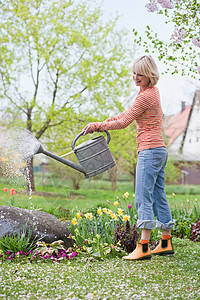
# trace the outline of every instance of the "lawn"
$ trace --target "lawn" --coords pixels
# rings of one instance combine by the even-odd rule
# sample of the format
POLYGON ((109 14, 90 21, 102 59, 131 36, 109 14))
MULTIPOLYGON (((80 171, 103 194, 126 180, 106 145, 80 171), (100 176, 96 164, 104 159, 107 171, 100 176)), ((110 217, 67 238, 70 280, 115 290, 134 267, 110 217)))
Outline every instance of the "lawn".
MULTIPOLYGON (((26 184, 20 180, 5 180, 1 179, 0 184, 0 205, 10 205, 12 198, 3 192, 3 187, 15 188, 17 193, 14 197, 14 205, 24 208, 42 208, 47 211, 52 211, 57 207, 62 207, 74 212, 91 208, 101 205, 101 206, 108 205, 107 200, 113 203, 117 197, 121 198, 125 192, 129 192, 130 196, 129 198, 130 202, 134 204, 134 199, 132 196, 134 192, 132 181, 118 181, 117 187, 116 191, 112 191, 110 181, 106 180, 90 180, 84 179, 81 184, 80 189, 77 190, 73 189, 70 181, 56 180, 50 176, 43 186, 40 180, 36 178, 36 194, 31 196, 24 193, 26 189, 26 184)), ((200 203, 200 186, 185 186, 183 195, 182 193, 182 186, 174 186, 166 186, 167 199, 171 208, 179 207, 178 208, 184 207, 190 209, 195 205, 200 203), (171 194, 175 193, 175 197, 171 194)))
POLYGON ((12 262, 0 263, 0 299, 33 299, 61 299, 110 299, 108 300, 120 299, 200 299, 200 244, 188 240, 174 239, 175 252, 175 256, 154 256, 151 260, 131 262, 132 261, 125 261, 119 258, 108 259, 104 261, 93 261, 79 257, 72 261, 56 263, 31 263, 27 262, 15 263, 12 262))
MULTIPOLYGON (((57 299, 61 300, 76 299, 143 299, 200 299, 200 243, 195 243, 186 238, 181 239, 174 236, 173 240, 175 251, 175 256, 154 256, 151 260, 131 262, 117 257, 103 260, 94 260, 80 254, 74 260, 57 262, 45 261, 36 261, 30 262, 26 257, 20 261, 9 261, 0 259, 0 299, 57 299)), ((54 182, 51 177, 45 185, 37 185, 36 194, 30 196, 24 193, 26 187, 22 182, 14 180, 0 180, 0 205, 12 205, 24 208, 35 209, 41 208, 45 211, 55 214, 60 206, 69 218, 80 210, 85 210, 100 206, 112 209, 117 196, 120 205, 124 204, 122 195, 128 191, 130 195, 127 201, 134 204, 134 192, 131 181, 118 181, 117 191, 112 191, 110 182, 101 180, 84 180, 79 190, 72 189, 70 182, 54 182), (12 196, 7 192, 2 191, 4 187, 16 189, 16 194, 12 196)), ((200 186, 185 186, 183 195, 181 186, 166 186, 167 198, 172 210, 184 208, 187 212, 192 211, 194 205, 199 207, 200 195, 200 186)))

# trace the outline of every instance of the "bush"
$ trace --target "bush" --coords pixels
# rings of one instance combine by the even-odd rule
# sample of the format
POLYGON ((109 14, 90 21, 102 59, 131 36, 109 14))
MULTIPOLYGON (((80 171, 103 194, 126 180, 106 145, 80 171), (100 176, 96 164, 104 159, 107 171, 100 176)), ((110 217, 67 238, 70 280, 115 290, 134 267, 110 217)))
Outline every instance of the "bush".
POLYGON ((114 241, 115 245, 119 245, 122 249, 129 253, 133 251, 136 247, 136 244, 138 240, 140 235, 136 228, 136 227, 135 223, 131 228, 129 221, 126 221, 126 225, 123 224, 125 223, 118 223, 115 231, 114 232, 114 241))
POLYGON ((198 219, 195 223, 191 224, 191 231, 190 240, 192 240, 194 242, 200 242, 200 220, 198 219))

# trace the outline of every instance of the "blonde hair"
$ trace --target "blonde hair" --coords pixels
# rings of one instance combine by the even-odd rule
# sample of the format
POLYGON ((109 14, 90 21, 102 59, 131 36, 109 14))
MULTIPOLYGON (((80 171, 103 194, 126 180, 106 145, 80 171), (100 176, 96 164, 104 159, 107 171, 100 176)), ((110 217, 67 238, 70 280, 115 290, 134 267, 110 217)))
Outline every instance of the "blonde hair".
POLYGON ((159 79, 159 74, 156 63, 155 62, 151 55, 144 55, 146 56, 142 56, 135 60, 133 64, 133 68, 132 68, 135 73, 146 76, 149 78, 150 82, 148 86, 151 87, 152 87, 157 84, 157 83, 159 79))

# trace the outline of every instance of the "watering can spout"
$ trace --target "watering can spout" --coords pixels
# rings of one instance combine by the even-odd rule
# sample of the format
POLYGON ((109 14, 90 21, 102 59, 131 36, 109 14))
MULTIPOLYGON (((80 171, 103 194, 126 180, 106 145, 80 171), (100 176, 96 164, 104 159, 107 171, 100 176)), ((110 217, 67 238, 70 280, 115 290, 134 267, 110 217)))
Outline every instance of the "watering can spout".
POLYGON ((40 153, 42 153, 62 163, 84 174, 85 175, 86 173, 84 168, 83 167, 83 166, 68 160, 63 158, 48 151, 44 149, 43 148, 41 144, 39 142, 36 148, 35 146, 34 153, 34 155, 40 153))

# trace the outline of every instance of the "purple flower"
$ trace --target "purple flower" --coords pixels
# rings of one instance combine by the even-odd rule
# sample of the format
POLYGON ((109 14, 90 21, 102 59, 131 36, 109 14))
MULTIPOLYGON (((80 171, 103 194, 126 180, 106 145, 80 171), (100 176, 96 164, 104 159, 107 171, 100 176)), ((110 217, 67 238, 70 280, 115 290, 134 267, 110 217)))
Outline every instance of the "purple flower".
POLYGON ((23 254, 23 251, 20 251, 19 254, 23 254))
POLYGON ((70 258, 77 257, 78 253, 77 252, 73 252, 70 256, 70 258))
POLYGON ((12 258, 12 256, 10 256, 6 259, 9 260, 13 259, 12 258))
POLYGON ((9 251, 8 250, 6 254, 8 255, 12 252, 9 251))
POLYGON ((28 252, 24 252, 24 255, 27 256, 28 254, 28 252))
POLYGON ((33 253, 32 249, 31 251, 30 249, 29 253, 33 253))
POLYGON ((132 207, 132 205, 130 204, 128 204, 128 208, 131 209, 132 207))
POLYGON ((34 256, 33 254, 33 258, 36 258, 35 254, 34 256))
POLYGON ((64 252, 62 255, 62 257, 65 257, 66 256, 64 252))
POLYGON ((42 258, 44 257, 40 256, 40 260, 44 259, 42 258))
POLYGON ((47 253, 44 257, 44 259, 50 258, 49 257, 49 255, 47 253))

